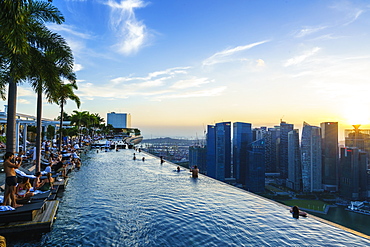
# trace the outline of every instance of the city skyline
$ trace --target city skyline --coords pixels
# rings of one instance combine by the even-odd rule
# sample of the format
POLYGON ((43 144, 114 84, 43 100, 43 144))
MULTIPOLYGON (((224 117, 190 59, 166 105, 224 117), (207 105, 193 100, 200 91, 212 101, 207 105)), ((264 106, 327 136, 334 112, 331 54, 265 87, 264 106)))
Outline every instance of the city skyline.
MULTIPOLYGON (((132 0, 123 1, 111 0, 59 0, 52 3, 62 12, 67 22, 61 25, 49 25, 49 28, 65 37, 72 49, 75 57, 75 67, 79 89, 76 93, 82 100, 80 111, 86 110, 93 113, 99 113, 105 120, 109 112, 131 113, 133 126, 140 129, 145 137, 173 136, 193 138, 203 138, 207 125, 219 122, 245 122, 253 124, 252 128, 263 126, 272 127, 280 124, 280 118, 301 130, 304 121, 317 127, 323 122, 339 122, 339 140, 344 140, 344 129, 352 128, 350 124, 362 124, 362 128, 368 128, 370 99, 366 94, 370 88, 368 84, 370 59, 368 23, 370 19, 368 2, 364 1, 235 1, 231 4, 224 1, 150 1, 132 0)), ((17 112, 35 115, 36 96, 26 82, 19 86, 17 112)), ((58 106, 44 103, 44 117, 57 118, 59 110, 58 106)), ((68 102, 65 109, 69 114, 78 109, 73 102, 68 102)))

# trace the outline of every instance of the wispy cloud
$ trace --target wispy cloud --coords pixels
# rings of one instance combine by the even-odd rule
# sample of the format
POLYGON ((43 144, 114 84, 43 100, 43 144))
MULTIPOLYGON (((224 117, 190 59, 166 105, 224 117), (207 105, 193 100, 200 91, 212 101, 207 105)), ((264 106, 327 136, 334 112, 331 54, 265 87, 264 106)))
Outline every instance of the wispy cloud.
POLYGON ((239 46, 221 51, 216 53, 203 61, 203 66, 207 66, 216 64, 221 63, 228 62, 231 60, 230 57, 235 54, 252 48, 259 45, 260 45, 270 41, 268 40, 264 40, 266 41, 257 42, 250 44, 242 46, 239 46))
POLYGON ((77 28, 70 25, 62 24, 56 24, 52 23, 47 25, 49 29, 55 32, 63 32, 80 38, 85 39, 91 39, 94 37, 90 34, 86 33, 77 31, 76 29, 77 28))
POLYGON ((321 49, 318 47, 314 47, 314 48, 310 50, 305 52, 301 55, 288 59, 283 65, 285 67, 291 66, 293 65, 297 65, 301 63, 318 52, 321 49))
POLYGON ((183 80, 178 81, 171 86, 171 88, 178 89, 184 89, 189 88, 200 87, 201 85, 211 83, 212 81, 207 78, 191 78, 193 79, 183 80))
POLYGON ((146 77, 136 77, 132 76, 115 78, 109 82, 104 84, 98 85, 83 82, 79 83, 79 89, 77 93, 80 97, 84 97, 86 99, 93 99, 94 97, 115 98, 143 97, 147 100, 152 100, 156 101, 165 99, 179 97, 177 98, 205 97, 216 96, 222 93, 227 88, 223 86, 220 87, 214 86, 215 80, 204 77, 200 77, 188 74, 190 67, 177 67, 164 70, 151 72, 146 77))
POLYGON ((31 102, 25 99, 17 99, 17 103, 22 104, 31 104, 31 102))
POLYGON ((349 17, 350 20, 346 23, 343 25, 348 25, 356 21, 364 11, 362 10, 356 10, 350 14, 349 17))
POLYGON ((320 31, 327 28, 327 26, 321 26, 317 27, 306 27, 300 30, 295 36, 295 37, 300 38, 307 36, 320 31))
POLYGON ((226 90, 227 88, 226 86, 223 86, 219 87, 210 89, 195 91, 185 92, 176 94, 166 95, 158 97, 156 98, 159 99, 180 98, 185 98, 204 97, 209 97, 218 96, 222 94, 222 92, 226 90))
POLYGON ((171 78, 179 74, 187 74, 187 70, 191 68, 192 67, 176 67, 174 68, 170 68, 165 70, 152 72, 150 73, 145 77, 131 77, 133 76, 125 77, 120 77, 110 80, 114 83, 117 84, 117 83, 133 81, 144 81, 151 80, 160 76, 171 77, 171 78))
POLYGON ((138 8, 143 8, 148 4, 143 1, 139 0, 129 0, 117 2, 113 0, 110 0, 106 3, 111 9, 110 23, 117 33, 120 39, 121 39, 116 46, 119 52, 123 54, 128 55, 135 53, 141 49, 146 43, 149 34, 147 30, 146 26, 142 21, 138 21, 135 14, 134 10, 138 8))
POLYGON ((19 87, 18 88, 18 93, 17 93, 19 97, 26 96, 28 96, 35 95, 35 94, 32 90, 31 88, 19 87))
POLYGON ((360 6, 362 4, 355 4, 354 2, 350 1, 334 1, 335 4, 331 6, 330 7, 342 13, 345 20, 344 26, 348 25, 354 22, 364 13, 369 9, 369 6, 364 5, 360 6))

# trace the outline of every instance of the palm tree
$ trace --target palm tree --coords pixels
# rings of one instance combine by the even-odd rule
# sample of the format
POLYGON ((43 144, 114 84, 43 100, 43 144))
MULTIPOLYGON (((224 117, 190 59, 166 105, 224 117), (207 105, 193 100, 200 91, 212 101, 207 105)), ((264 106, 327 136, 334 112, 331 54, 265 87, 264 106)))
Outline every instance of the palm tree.
POLYGON ((52 96, 48 101, 51 103, 55 103, 59 105, 61 110, 60 115, 60 119, 59 140, 59 151, 61 151, 63 137, 62 132, 63 120, 64 106, 67 102, 67 98, 73 100, 76 104, 78 108, 80 107, 81 103, 79 97, 75 94, 73 90, 75 89, 77 90, 78 88, 76 84, 72 83, 73 84, 60 84, 56 94, 52 95, 52 96))
MULTIPOLYGON (((71 119, 71 125, 76 125, 79 131, 79 135, 81 135, 81 127, 83 126, 87 127, 89 123, 89 115, 90 115, 88 111, 83 111, 81 112, 77 111, 73 111, 74 114, 72 114, 71 119)), ((80 137, 79 138, 80 140, 80 137)))
POLYGON ((31 0, 2 0, 0 3, 0 45, 3 49, 0 50, 1 56, 6 57, 8 64, 6 72, 8 79, 8 101, 7 124, 7 129, 6 133, 7 139, 6 152, 15 152, 16 122, 16 111, 17 85, 20 81, 25 79, 29 70, 29 65, 34 61, 30 55, 31 46, 41 48, 45 46, 50 40, 46 37, 38 35, 46 28, 46 22, 51 22, 60 24, 65 20, 58 9, 53 6, 48 2, 35 1, 31 0))
POLYGON ((37 124, 36 147, 36 171, 40 171, 41 147, 42 132, 41 134, 42 127, 42 93, 45 91, 47 99, 52 102, 52 96, 58 93, 58 85, 62 84, 61 77, 66 79, 73 83, 75 83, 76 76, 73 72, 73 57, 72 52, 65 41, 61 36, 50 32, 45 32, 54 38, 50 39, 55 43, 51 45, 45 51, 38 49, 31 49, 33 58, 37 58, 34 63, 31 64, 30 69, 30 74, 29 79, 33 88, 34 88, 37 93, 37 124))

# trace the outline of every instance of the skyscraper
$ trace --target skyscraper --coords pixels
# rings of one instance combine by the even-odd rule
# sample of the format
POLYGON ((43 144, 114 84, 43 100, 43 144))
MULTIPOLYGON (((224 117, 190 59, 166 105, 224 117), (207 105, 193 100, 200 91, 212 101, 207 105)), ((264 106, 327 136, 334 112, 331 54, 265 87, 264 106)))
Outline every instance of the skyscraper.
POLYGON ((207 151, 206 147, 198 145, 194 145, 189 147, 189 168, 190 168, 196 165, 198 168, 200 173, 205 174, 207 173, 207 168, 206 164, 207 156, 207 151))
POLYGON ((231 178, 231 122, 223 122, 222 123, 218 123, 214 126, 210 125, 208 126, 207 139, 207 175, 221 181, 225 181, 225 178, 231 178))
POLYGON ((303 127, 302 133, 301 150, 302 156, 301 160, 302 164, 302 174, 303 192, 315 192, 322 191, 322 161, 321 138, 321 133, 320 127, 312 126, 304 122, 303 127))
POLYGON ((279 155, 279 167, 280 177, 285 180, 288 176, 288 133, 293 130, 294 126, 293 124, 287 124, 286 122, 282 121, 281 120, 280 127, 280 136, 279 155))
POLYGON ((276 173, 278 170, 279 165, 279 161, 278 157, 279 155, 279 151, 278 147, 280 138, 280 126, 276 126, 273 128, 269 128, 265 135, 266 149, 265 157, 266 169, 266 173, 276 173))
POLYGON ((288 176, 286 186, 294 190, 299 191, 301 190, 302 186, 302 178, 301 159, 301 155, 299 141, 299 131, 298 129, 294 129, 288 133, 288 176))
POLYGON ((251 123, 234 122, 233 125, 233 177, 236 179, 237 183, 245 184, 246 174, 246 170, 248 159, 248 146, 252 141, 252 134, 251 123))
POLYGON ((367 157, 366 153, 357 148, 341 148, 340 169, 340 178, 339 189, 340 195, 349 200, 364 200, 368 199, 369 194, 367 184, 367 157))
POLYGON ((321 126, 322 146, 322 159, 323 189, 326 191, 338 191, 338 174, 339 170, 338 168, 339 164, 338 133, 338 122, 324 122, 319 126, 321 126))
POLYGON ((265 142, 264 138, 252 142, 249 146, 248 155, 248 162, 246 172, 246 177, 245 188, 252 192, 264 192, 265 186, 265 142))
POLYGON ((214 125, 209 125, 207 126, 206 143, 206 163, 207 175, 213 178, 216 178, 216 129, 214 125))

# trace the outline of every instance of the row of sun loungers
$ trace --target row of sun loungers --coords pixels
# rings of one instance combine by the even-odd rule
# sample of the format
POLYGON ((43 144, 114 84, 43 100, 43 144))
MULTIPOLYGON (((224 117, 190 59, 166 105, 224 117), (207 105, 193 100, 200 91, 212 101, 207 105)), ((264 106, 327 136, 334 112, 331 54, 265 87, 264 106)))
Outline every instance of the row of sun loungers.
MULTIPOLYGON (((56 214, 59 202, 56 200, 59 192, 63 190, 69 178, 58 178, 58 174, 54 174, 55 181, 52 190, 46 192, 38 193, 31 197, 17 200, 17 204, 23 204, 23 206, 10 210, 5 210, 4 206, 0 207, 0 235, 5 234, 11 234, 21 232, 34 231, 36 228, 40 231, 50 231, 56 214)), ((33 166, 30 170, 23 167, 16 170, 18 178, 27 177, 35 179, 33 166)), ((5 189, 4 184, 0 189, 5 189)), ((46 177, 41 177, 41 179, 46 178, 46 177)), ((72 170, 72 167, 68 168, 72 170)), ((12 208, 8 206, 5 206, 6 207, 12 208)))

